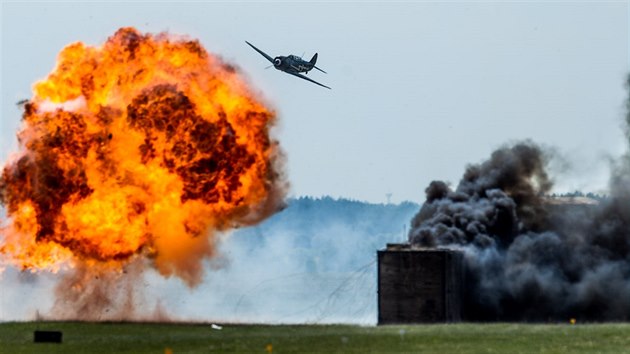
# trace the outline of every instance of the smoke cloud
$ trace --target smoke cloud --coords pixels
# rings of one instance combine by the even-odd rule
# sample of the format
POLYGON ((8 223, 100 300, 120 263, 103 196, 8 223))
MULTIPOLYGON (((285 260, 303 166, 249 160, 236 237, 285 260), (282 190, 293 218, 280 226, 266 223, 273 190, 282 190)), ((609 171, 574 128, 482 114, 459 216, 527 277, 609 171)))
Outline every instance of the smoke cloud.
MULTIPOLYGON (((576 319, 598 321, 630 319, 630 153, 623 156, 613 166, 610 179, 609 196, 598 204, 572 203, 559 204, 544 196, 552 189, 552 181, 546 171, 553 154, 529 140, 497 149, 487 161, 468 166, 461 180, 454 190, 442 181, 433 181, 426 189, 426 201, 411 223, 409 242, 423 247, 456 249, 464 252, 466 267, 466 289, 464 295, 465 316, 468 320, 537 321, 576 319)), ((630 113, 625 119, 630 124, 630 113)))

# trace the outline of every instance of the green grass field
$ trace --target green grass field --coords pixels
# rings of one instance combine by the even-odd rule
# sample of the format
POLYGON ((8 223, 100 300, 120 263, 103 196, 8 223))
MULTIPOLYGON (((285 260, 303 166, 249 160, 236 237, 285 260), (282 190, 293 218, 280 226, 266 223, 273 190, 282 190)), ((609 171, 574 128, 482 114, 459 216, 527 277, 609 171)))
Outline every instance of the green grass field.
POLYGON ((0 323, 0 353, 211 353, 215 352, 248 353, 443 353, 630 353, 630 324, 543 325, 523 324, 460 324, 368 327, 336 325, 225 325, 222 330, 213 330, 210 325, 192 324, 95 323, 67 322, 29 322, 25 323, 0 323), (35 330, 63 330, 63 344, 33 343, 33 332, 35 330))

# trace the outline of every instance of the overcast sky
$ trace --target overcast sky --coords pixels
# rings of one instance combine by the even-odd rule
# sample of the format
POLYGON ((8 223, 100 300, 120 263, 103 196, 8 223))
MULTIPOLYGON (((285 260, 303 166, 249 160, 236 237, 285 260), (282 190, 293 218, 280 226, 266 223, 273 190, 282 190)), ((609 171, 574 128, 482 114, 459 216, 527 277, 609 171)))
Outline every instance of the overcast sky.
POLYGON ((169 32, 199 39, 207 49, 239 67, 244 77, 280 115, 277 135, 288 157, 287 168, 293 195, 329 195, 383 203, 390 192, 394 203, 403 200, 424 201, 424 189, 432 179, 441 179, 457 183, 467 163, 483 161, 497 146, 518 140, 531 139, 556 150, 572 167, 557 176, 557 190, 601 191, 606 187, 607 161, 625 150, 622 126, 625 93, 624 80, 629 71, 629 1, 602 2, 369 2, 322 3, 268 2, 192 2, 183 4, 166 2, 106 3, 58 2, 1 2, 1 92, 0 159, 3 163, 16 147, 15 134, 19 127, 20 111, 15 103, 31 96, 31 85, 51 72, 60 49, 76 40, 99 46, 121 26, 133 26, 144 32, 169 32), (313 71, 308 76, 333 88, 329 90, 266 67, 268 62, 244 43, 246 39, 271 55, 303 54, 306 59, 319 52, 318 65, 329 74, 313 71))

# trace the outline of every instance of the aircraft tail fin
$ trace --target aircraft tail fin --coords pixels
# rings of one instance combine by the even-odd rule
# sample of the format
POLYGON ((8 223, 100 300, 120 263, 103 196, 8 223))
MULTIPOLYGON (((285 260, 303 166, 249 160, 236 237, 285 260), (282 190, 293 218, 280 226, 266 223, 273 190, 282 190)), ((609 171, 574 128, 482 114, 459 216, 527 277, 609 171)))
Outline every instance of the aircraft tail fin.
POLYGON ((313 66, 312 67, 324 73, 326 73, 325 71, 321 69, 316 66, 315 66, 317 59, 318 55, 316 52, 312 58, 309 63, 313 66))

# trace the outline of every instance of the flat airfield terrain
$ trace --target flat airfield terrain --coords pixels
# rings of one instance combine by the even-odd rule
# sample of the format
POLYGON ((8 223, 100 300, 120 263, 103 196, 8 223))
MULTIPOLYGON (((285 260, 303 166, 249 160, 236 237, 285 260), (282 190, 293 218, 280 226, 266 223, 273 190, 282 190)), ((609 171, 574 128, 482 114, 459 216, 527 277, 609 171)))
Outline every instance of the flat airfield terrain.
POLYGON ((404 325, 371 327, 339 325, 224 325, 219 331, 208 324, 150 323, 29 322, 12 323, 0 323, 0 353, 222 353, 459 353, 630 353, 630 323, 601 324, 514 324, 510 323, 486 324, 404 325), (63 343, 33 343, 34 330, 54 330, 63 332, 63 343))

